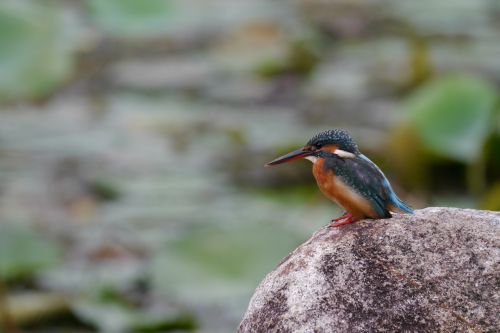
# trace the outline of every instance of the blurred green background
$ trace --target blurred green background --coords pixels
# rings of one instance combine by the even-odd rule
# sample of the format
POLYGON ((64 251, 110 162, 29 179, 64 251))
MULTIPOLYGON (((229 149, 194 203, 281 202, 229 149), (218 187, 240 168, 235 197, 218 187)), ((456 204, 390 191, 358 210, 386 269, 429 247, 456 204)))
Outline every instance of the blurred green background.
POLYGON ((26 329, 32 332, 156 332, 194 330, 202 332, 234 332, 257 283, 289 252, 341 211, 318 192, 307 161, 264 170, 263 163, 303 144, 314 134, 327 128, 348 128, 364 152, 383 168, 401 197, 417 208, 438 205, 500 210, 500 2, 496 0, 407 0, 333 1, 311 0, 2 0, 0 6, 0 329, 8 333, 26 329))

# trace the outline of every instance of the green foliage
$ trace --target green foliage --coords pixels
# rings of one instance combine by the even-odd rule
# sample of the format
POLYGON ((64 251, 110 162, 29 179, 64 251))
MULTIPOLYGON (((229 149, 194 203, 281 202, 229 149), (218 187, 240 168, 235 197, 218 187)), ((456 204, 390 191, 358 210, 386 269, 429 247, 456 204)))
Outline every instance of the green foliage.
POLYGON ((482 198, 479 205, 481 209, 492 210, 500 211, 500 182, 496 182, 496 183, 492 185, 485 195, 482 198))
POLYGON ((61 258, 60 250, 55 243, 45 238, 36 232, 22 224, 7 223, 3 222, 0 225, 0 278, 5 279, 13 279, 28 276, 42 269, 48 268, 58 263, 61 258))
POLYGON ((25 2, 20 2, 15 5, 0 4, 0 101, 13 99, 38 97, 51 91, 55 88, 71 74, 72 62, 69 48, 64 44, 62 23, 58 10, 54 6, 25 2))
POLYGON ((431 82, 412 95, 406 106, 416 130, 425 148, 439 155, 460 161, 468 164, 474 162, 481 156, 484 143, 494 130, 493 121, 495 115, 498 97, 496 90, 489 82, 475 77, 464 75, 453 75, 437 79, 431 82))
POLYGON ((185 237, 175 241, 169 242, 165 248, 157 254, 153 264, 153 279, 155 287, 167 294, 191 303, 226 304, 246 300, 248 296, 248 286, 257 284, 282 258, 299 244, 302 239, 285 228, 279 228, 267 223, 254 223, 256 224, 233 225, 222 227, 203 228, 189 233, 185 237))
POLYGON ((119 199, 122 194, 120 190, 116 184, 112 181, 104 178, 100 178, 95 180, 90 184, 92 192, 95 196, 101 200, 106 201, 115 201, 119 199))
POLYGON ((165 32, 170 23, 174 9, 174 3, 170 0, 145 0, 141 1, 133 0, 92 0, 88 1, 90 13, 100 27, 111 34, 119 37, 128 38, 152 37, 165 32))

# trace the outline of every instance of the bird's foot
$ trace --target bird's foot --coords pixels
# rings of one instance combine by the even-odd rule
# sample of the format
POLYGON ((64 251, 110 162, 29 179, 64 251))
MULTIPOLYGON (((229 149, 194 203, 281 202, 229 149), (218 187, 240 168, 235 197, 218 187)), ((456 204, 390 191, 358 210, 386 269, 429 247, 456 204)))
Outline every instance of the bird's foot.
POLYGON ((348 213, 345 213, 345 214, 338 218, 332 220, 330 224, 327 226, 332 227, 339 227, 343 225, 351 223, 356 221, 352 215, 353 214, 348 213))
POLYGON ((352 216, 352 214, 351 214, 346 211, 344 211, 340 217, 336 218, 331 220, 332 223, 335 222, 342 220, 350 216, 352 216))

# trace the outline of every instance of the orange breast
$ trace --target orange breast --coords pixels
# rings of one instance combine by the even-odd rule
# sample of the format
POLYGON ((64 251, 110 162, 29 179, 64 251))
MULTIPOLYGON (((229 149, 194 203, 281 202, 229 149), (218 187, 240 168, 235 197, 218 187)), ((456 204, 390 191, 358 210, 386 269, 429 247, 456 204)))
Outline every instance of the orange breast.
POLYGON ((313 164, 313 174, 321 191, 326 197, 335 202, 345 209, 348 213, 352 214, 354 218, 362 218, 366 217, 377 218, 377 215, 371 206, 370 202, 351 189, 338 178, 334 174, 333 170, 329 170, 325 171, 323 167, 325 159, 320 159, 313 164))

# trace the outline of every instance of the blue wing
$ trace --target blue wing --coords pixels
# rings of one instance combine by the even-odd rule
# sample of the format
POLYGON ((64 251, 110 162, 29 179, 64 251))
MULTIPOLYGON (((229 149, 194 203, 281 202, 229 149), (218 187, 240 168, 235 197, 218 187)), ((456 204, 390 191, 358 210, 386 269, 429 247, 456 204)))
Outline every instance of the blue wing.
POLYGON ((366 161, 378 170, 378 171, 383 178, 383 180, 384 184, 387 189, 390 201, 390 205, 391 204, 402 211, 406 213, 410 213, 411 214, 414 212, 412 208, 402 201, 396 194, 388 180, 384 174, 376 164, 372 162, 369 158, 362 154, 359 156, 366 161))

